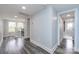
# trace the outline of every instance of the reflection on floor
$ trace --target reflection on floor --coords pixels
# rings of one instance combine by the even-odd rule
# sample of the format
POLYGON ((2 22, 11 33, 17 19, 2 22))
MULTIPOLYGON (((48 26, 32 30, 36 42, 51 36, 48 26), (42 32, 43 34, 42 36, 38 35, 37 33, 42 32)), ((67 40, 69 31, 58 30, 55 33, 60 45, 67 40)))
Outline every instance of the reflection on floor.
POLYGON ((59 47, 58 45, 58 47, 54 53, 55 54, 79 54, 79 52, 75 52, 73 48, 74 44, 73 46, 73 40, 67 39, 63 39, 60 45, 59 47))
POLYGON ((41 48, 35 45, 29 41, 26 41, 25 39, 24 49, 27 53, 32 54, 50 54, 48 52, 41 48))
POLYGON ((41 48, 35 45, 28 40, 24 40, 23 42, 23 40, 19 38, 20 39, 15 38, 17 39, 9 38, 4 38, 2 46, 0 48, 0 54, 48 54, 48 52, 41 48))
MULTIPOLYGON (((16 39, 18 38, 13 39, 12 37, 6 37, 8 38, 4 38, 2 45, 0 48, 0 54, 50 54, 48 52, 41 48, 37 46, 30 42, 30 40, 25 39, 24 41, 20 38, 16 39)), ((65 39, 63 39, 63 40, 60 45, 61 46, 57 46, 59 47, 55 50, 54 54, 79 54, 79 52, 75 52, 73 48, 73 40, 65 39)))

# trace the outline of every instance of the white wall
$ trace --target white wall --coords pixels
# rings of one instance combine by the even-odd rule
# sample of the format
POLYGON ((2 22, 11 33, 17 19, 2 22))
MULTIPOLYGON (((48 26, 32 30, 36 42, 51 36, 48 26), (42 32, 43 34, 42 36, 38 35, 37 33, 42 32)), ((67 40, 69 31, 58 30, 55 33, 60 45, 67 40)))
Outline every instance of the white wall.
POLYGON ((31 19, 27 20, 27 37, 30 38, 30 20, 31 19))
POLYGON ((24 23, 24 29, 25 27, 24 32, 24 38, 27 38, 27 18, 24 23))
POLYGON ((52 50, 56 47, 57 43, 57 23, 56 16, 56 12, 53 8, 52 6, 47 6, 47 7, 36 14, 32 16, 31 20, 30 21, 30 32, 31 30, 30 34, 31 38, 30 36, 31 39, 30 39, 32 43, 33 43, 41 47, 51 53, 53 53, 54 50, 52 50))
POLYGON ((3 20, 3 25, 4 23, 3 27, 4 29, 3 36, 5 36, 5 35, 8 31, 8 24, 6 20, 3 20))

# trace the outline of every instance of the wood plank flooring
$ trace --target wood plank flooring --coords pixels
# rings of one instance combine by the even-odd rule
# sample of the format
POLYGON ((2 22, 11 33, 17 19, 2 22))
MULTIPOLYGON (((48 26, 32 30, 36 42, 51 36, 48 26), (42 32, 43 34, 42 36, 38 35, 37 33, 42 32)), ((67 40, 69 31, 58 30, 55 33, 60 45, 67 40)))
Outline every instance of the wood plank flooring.
MULTIPOLYGON (((33 44, 33 43, 31 43, 29 40, 26 39, 23 41, 23 44, 24 44, 23 47, 20 50, 19 47, 17 46, 18 41, 15 43, 12 42, 12 46, 10 47, 7 46, 7 43, 10 42, 11 40, 4 38, 3 43, 2 43, 2 46, 0 47, 0 54, 50 54, 48 52, 43 49, 33 44), (7 49, 7 52, 6 49, 7 49), (14 46, 12 47, 12 46, 14 46), (14 45, 13 45, 14 44, 14 45)), ((16 40, 15 40, 16 41, 16 40)))
POLYGON ((54 54, 79 54, 79 52, 75 52, 74 49, 74 47, 73 40, 66 39, 63 39, 60 45, 61 46, 57 46, 59 47, 55 50, 54 54), (69 42, 67 41, 69 40, 69 42))

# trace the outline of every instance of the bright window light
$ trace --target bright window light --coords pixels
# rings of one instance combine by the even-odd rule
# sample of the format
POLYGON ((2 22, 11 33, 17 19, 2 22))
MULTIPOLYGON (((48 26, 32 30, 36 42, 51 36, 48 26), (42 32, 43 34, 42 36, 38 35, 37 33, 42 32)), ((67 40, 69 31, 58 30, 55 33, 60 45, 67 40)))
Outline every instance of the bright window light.
POLYGON ((16 24, 16 22, 8 22, 8 26, 9 26, 8 32, 15 32, 16 24))
POLYGON ((72 49, 73 47, 73 40, 69 39, 67 39, 66 46, 67 49, 72 49))
POLYGON ((68 22, 67 27, 68 30, 72 28, 73 27, 73 23, 69 23, 68 22))
POLYGON ((22 9, 25 10, 27 8, 24 6, 22 6, 22 9))

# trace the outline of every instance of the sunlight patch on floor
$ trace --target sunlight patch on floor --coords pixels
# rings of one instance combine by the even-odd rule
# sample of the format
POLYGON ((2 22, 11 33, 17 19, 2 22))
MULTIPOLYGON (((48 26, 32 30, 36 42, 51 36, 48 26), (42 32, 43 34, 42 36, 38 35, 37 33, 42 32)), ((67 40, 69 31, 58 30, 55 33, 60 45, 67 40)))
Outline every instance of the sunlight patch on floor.
POLYGON ((67 39, 66 46, 67 49, 73 49, 73 40, 67 39))
POLYGON ((20 38, 16 39, 18 40, 13 39, 9 41, 6 45, 6 47, 5 51, 9 53, 19 53, 20 51, 23 47, 23 40, 20 38))

